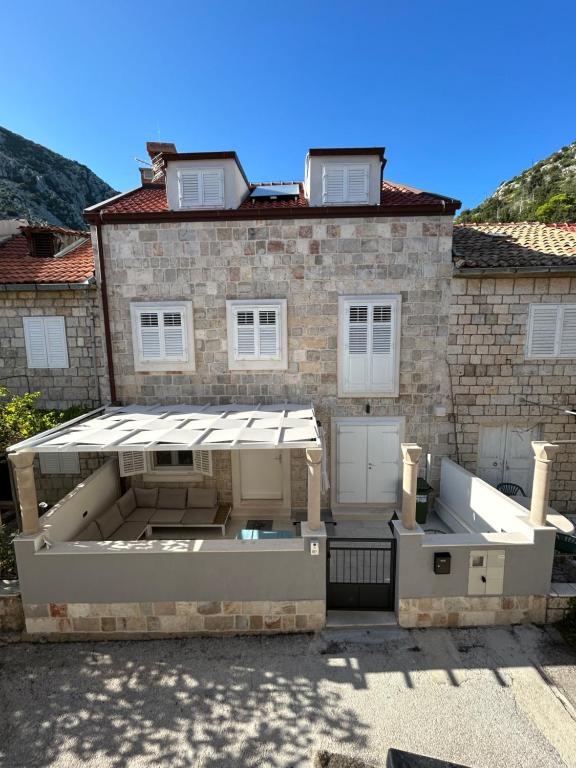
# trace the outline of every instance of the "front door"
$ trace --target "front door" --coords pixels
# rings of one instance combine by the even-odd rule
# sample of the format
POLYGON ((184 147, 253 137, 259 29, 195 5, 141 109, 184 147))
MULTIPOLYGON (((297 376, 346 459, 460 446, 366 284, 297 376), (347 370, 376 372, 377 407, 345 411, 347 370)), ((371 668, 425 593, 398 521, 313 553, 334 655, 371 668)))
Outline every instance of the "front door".
POLYGON ((239 454, 240 472, 240 495, 242 501, 269 500, 281 500, 283 496, 283 469, 282 452, 278 450, 240 450, 239 454))
POLYGON ((397 501, 400 472, 400 440, 398 424, 337 424, 337 500, 339 504, 392 504, 397 501))
POLYGON ((480 431, 478 454, 477 471, 478 476, 495 486, 502 482, 514 483, 521 486, 528 496, 531 492, 534 458, 531 442, 539 439, 539 431, 538 427, 527 429, 511 425, 483 426, 480 431))

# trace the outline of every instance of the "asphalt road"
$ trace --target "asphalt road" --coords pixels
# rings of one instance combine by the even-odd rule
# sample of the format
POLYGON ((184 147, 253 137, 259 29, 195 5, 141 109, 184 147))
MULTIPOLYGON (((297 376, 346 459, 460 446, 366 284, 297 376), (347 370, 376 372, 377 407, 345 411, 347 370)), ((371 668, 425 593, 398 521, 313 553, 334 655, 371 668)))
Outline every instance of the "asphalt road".
POLYGON ((234 638, 135 642, 7 645, 0 648, 0 765, 12 768, 43 766, 223 768, 308 766, 316 749, 326 749, 362 758, 382 767, 390 745, 479 768, 551 768, 576 765, 576 658, 564 647, 554 631, 525 627, 511 630, 386 630, 367 634, 327 633, 319 637, 234 638))

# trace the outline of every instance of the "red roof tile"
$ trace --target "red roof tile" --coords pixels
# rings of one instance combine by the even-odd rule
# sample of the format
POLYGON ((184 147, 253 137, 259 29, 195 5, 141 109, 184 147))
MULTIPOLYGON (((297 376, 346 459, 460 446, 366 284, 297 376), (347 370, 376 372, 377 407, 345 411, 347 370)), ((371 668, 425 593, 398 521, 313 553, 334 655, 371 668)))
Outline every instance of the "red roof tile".
MULTIPOLYGON (((116 215, 158 214, 169 211, 166 196, 165 185, 155 184, 145 186, 127 193, 96 210, 100 213, 116 215)), ((439 213, 443 212, 444 204, 459 207, 459 202, 451 198, 417 189, 401 184, 386 180, 382 185, 380 205, 393 214, 396 207, 403 212, 408 208, 436 207, 439 213)), ((299 183, 300 190, 298 198, 282 199, 246 198, 237 210, 242 211, 263 211, 280 209, 297 211, 310 207, 304 194, 303 185, 299 183)), ((224 217, 229 211, 221 211, 217 212, 224 217)), ((197 210, 190 212, 197 215, 197 210)), ((283 182, 274 182, 279 185, 283 182)))
POLYGON ((555 223, 553 224, 549 224, 548 226, 559 229, 565 230, 571 232, 576 232, 576 223, 555 223))
POLYGON ((79 283, 87 280, 94 275, 94 259, 91 242, 89 238, 83 241, 72 251, 63 256, 44 258, 29 255, 28 240, 24 234, 17 234, 5 241, 0 243, 0 284, 71 283, 79 283))

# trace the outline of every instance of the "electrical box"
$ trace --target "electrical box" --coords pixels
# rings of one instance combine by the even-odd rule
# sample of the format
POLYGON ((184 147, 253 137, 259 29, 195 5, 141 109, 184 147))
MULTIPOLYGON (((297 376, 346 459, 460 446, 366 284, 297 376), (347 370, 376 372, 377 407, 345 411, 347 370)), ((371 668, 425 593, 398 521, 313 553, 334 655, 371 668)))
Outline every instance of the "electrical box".
POLYGON ((505 559, 505 550, 474 550, 470 552, 469 565, 468 590, 468 595, 496 595, 503 594, 505 559))
POLYGON ((318 541, 314 540, 313 539, 310 543, 310 554, 314 556, 316 556, 320 554, 320 546, 318 541))
POLYGON ((451 554, 448 552, 434 552, 434 574, 450 574, 451 570, 451 554))

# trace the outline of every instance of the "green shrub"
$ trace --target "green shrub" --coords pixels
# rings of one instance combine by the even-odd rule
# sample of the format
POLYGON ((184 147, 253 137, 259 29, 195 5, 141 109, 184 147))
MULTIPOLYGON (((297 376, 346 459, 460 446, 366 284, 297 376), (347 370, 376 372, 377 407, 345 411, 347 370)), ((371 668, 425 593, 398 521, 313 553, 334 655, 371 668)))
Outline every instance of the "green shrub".
POLYGON ((559 223, 572 222, 576 221, 576 195, 564 193, 560 193, 551 196, 548 200, 537 208, 535 212, 535 218, 539 221, 546 223, 559 223))
POLYGON ((14 531, 10 532, 4 524, 0 523, 0 579, 9 579, 17 577, 16 562, 13 541, 15 535, 14 531))

